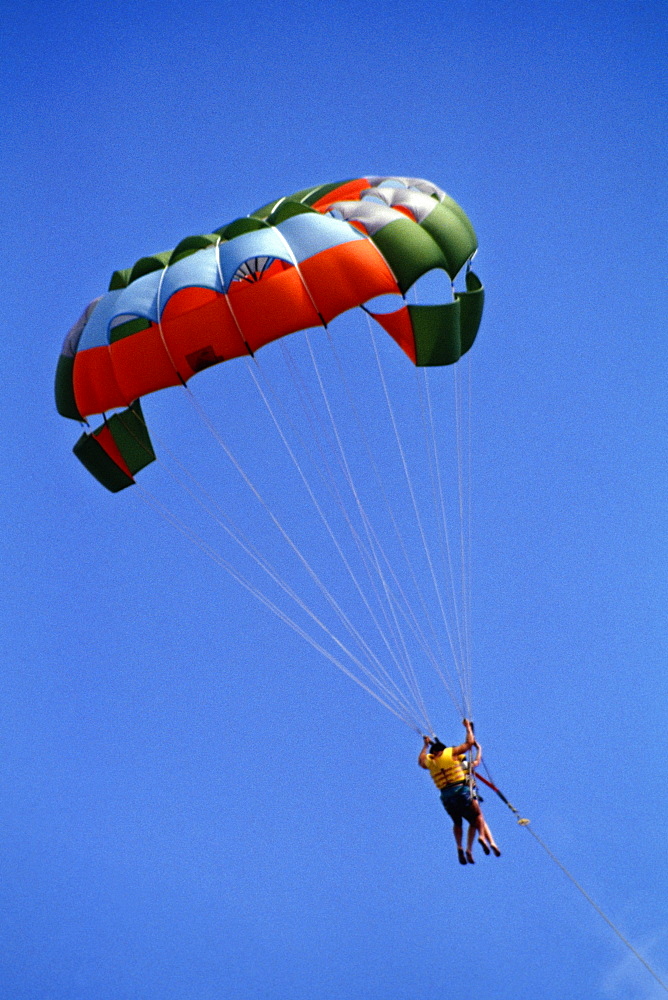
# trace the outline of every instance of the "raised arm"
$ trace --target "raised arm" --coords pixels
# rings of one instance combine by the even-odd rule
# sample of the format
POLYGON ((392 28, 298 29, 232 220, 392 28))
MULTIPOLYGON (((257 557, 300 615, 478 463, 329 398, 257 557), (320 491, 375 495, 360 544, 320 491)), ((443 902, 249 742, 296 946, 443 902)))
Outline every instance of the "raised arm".
POLYGON ((427 735, 423 736, 424 745, 422 749, 418 758, 418 762, 419 766, 425 769, 429 769, 426 763, 426 757, 428 753, 428 747, 431 742, 431 738, 427 735))
POLYGON ((453 748, 453 756, 460 756, 464 754, 475 745, 475 738, 470 720, 464 719, 463 722, 466 732, 466 741, 460 745, 453 748))

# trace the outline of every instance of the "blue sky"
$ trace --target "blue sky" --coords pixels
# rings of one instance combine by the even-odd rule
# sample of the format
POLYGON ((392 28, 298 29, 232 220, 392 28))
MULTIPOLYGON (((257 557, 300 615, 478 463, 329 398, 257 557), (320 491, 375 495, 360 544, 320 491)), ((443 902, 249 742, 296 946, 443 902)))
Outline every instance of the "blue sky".
MULTIPOLYGON (((665 112, 666 15, 658 3, 443 3, 437 6, 277 3, 257 4, 16 4, 4 15, 0 77, 5 389, 2 396, 4 575, 0 717, 2 736, 2 995, 18 1000, 215 1000, 454 997, 651 1000, 664 994, 501 803, 484 797, 504 857, 459 868, 447 820, 427 776, 415 767, 420 741, 143 504, 137 487, 112 497, 88 476, 70 453, 79 430, 54 412, 53 375, 63 336, 114 271, 310 184, 376 173, 426 177, 447 190, 470 215, 481 243, 475 266, 488 291, 482 327, 471 354, 473 469, 472 615, 474 716, 490 769, 512 802, 665 981, 668 977, 666 822, 666 571, 665 112)), ((195 393, 265 472, 269 492, 285 492, 267 426, 235 404, 245 394, 219 366, 192 381, 195 393)), ((145 401, 151 430, 200 465, 230 503, 244 500, 175 390, 145 401)), ((462 726, 444 691, 424 680, 438 734, 458 740, 462 726)), ((341 343, 368 335, 363 317, 350 315, 331 325, 341 343)), ((177 503, 157 464, 140 479, 148 490, 177 503)), ((292 513, 309 536, 300 499, 292 513)), ((339 579, 325 552, 322 572, 339 579)))

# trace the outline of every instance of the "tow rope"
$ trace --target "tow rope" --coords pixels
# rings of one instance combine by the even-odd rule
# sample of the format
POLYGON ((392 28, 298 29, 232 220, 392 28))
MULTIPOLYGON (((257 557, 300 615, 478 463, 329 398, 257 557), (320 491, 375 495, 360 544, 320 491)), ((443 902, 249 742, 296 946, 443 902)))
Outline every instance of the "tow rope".
POLYGON ((518 824, 523 826, 527 826, 530 824, 530 820, 522 817, 519 811, 514 807, 500 790, 492 781, 482 777, 483 776, 476 772, 475 780, 479 780, 497 794, 500 799, 505 803, 512 812, 516 815, 518 824))
POLYGON ((551 850, 530 825, 530 820, 522 817, 520 813, 493 782, 476 772, 475 780, 479 780, 502 800, 517 818, 518 825, 526 827, 528 831, 551 859, 561 870, 591 906, 608 925, 621 941, 645 968, 659 985, 668 993, 668 986, 659 976, 646 960, 616 926, 601 908, 551 850))

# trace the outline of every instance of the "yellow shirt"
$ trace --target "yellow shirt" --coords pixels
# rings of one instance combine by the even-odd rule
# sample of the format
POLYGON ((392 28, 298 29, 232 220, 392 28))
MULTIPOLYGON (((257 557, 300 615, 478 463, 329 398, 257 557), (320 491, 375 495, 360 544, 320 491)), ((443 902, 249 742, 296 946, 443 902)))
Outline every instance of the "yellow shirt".
POLYGON ((433 780, 438 788, 442 789, 447 786, 463 783, 467 780, 465 772, 462 767, 463 756, 453 756, 453 747, 447 747, 438 757, 428 753, 425 758, 425 762, 433 780))

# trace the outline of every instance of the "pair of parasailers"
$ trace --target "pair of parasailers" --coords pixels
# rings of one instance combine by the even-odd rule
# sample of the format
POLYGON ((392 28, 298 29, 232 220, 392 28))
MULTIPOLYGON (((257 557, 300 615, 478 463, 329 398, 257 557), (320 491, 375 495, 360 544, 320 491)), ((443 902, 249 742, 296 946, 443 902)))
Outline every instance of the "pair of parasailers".
POLYGON ((429 771, 439 791, 442 803, 452 820, 459 861, 462 865, 476 863, 472 853, 476 832, 484 854, 494 853, 497 858, 501 853, 485 820, 473 787, 473 771, 481 763, 482 753, 480 745, 476 739, 470 722, 465 718, 463 722, 466 732, 466 739, 461 745, 448 747, 436 738, 424 736, 424 745, 418 759, 419 766, 429 771), (469 764, 470 770, 467 774, 465 756, 475 746, 477 755, 469 764), (467 846, 463 849, 463 818, 468 821, 467 846))

